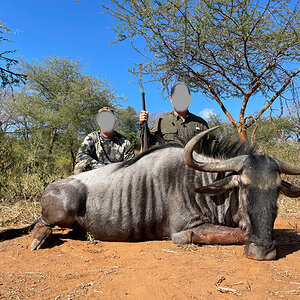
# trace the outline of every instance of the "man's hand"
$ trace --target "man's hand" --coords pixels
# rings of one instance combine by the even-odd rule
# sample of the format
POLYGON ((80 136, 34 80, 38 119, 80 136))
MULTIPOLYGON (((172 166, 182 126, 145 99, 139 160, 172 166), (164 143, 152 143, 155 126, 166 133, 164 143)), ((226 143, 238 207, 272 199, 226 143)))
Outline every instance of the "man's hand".
POLYGON ((148 122, 149 114, 147 111, 142 110, 140 113, 139 118, 140 123, 148 122))

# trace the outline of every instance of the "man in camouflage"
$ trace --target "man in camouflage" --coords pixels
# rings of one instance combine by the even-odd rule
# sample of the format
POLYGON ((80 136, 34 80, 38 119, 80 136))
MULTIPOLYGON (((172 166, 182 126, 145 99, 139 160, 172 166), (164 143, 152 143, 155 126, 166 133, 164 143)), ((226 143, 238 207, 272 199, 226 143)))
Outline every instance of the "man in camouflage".
POLYGON ((78 151, 76 158, 76 164, 74 170, 74 174, 102 167, 108 164, 128 160, 132 158, 134 154, 130 141, 122 135, 114 130, 115 120, 114 111, 110 108, 104 107, 99 110, 97 117, 98 124, 100 127, 100 131, 92 132, 86 136, 78 151))
MULTIPOLYGON (((179 83, 172 87, 171 92, 170 100, 173 108, 172 112, 166 113, 156 119, 153 124, 148 133, 150 146, 163 143, 176 143, 184 146, 188 141, 190 139, 198 133, 208 129, 208 124, 204 119, 189 112, 188 108, 192 101, 192 97, 188 88, 184 83, 179 83)), ((215 138, 211 135, 206 138, 202 139, 198 147, 198 151, 205 152, 212 144, 217 142, 215 138)), ((141 111, 139 119, 141 124, 142 125, 144 121, 148 121, 148 112, 141 111)), ((141 135, 143 135, 143 131, 141 126, 141 135)))

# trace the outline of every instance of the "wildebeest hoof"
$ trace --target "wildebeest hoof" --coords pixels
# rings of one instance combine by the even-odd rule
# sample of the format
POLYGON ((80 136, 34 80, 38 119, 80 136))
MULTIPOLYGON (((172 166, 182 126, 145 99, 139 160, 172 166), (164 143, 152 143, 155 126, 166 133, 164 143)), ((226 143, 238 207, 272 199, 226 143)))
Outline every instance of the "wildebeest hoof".
POLYGON ((48 226, 42 225, 44 224, 37 223, 37 224, 35 227, 32 232, 34 239, 34 240, 31 246, 31 250, 37 250, 41 248, 41 247, 45 242, 51 235, 52 233, 52 229, 48 226))
POLYGON ((40 248, 44 242, 45 239, 40 240, 36 239, 34 239, 34 241, 32 243, 31 247, 31 251, 40 249, 40 248))
POLYGON ((40 249, 47 239, 50 237, 51 233, 50 234, 43 236, 41 239, 35 238, 32 243, 31 247, 31 251, 40 249))

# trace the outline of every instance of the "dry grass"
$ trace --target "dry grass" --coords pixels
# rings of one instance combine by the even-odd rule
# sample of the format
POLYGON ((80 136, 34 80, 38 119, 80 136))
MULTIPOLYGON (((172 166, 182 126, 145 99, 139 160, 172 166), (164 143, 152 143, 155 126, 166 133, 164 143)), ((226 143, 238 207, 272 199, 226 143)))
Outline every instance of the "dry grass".
POLYGON ((10 203, 6 203, 3 201, 0 202, 0 227, 19 227, 27 225, 32 223, 40 217, 41 211, 41 207, 40 202, 36 200, 32 201, 21 200, 12 204, 10 203))
POLYGON ((300 219, 300 198, 290 198, 282 196, 282 197, 279 198, 278 202, 278 206, 279 210, 278 211, 278 215, 283 218, 298 219, 300 219))

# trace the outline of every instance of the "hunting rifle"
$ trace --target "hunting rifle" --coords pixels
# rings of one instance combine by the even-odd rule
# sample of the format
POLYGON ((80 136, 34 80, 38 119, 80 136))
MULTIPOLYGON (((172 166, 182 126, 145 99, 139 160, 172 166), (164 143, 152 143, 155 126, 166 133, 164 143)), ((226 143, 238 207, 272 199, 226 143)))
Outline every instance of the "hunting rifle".
MULTIPOLYGON (((146 121, 144 122, 143 123, 143 131, 142 142, 143 150, 147 150, 149 147, 148 129, 148 125, 146 121)), ((145 92, 142 92, 142 107, 144 111, 146 111, 145 98, 145 92)))

